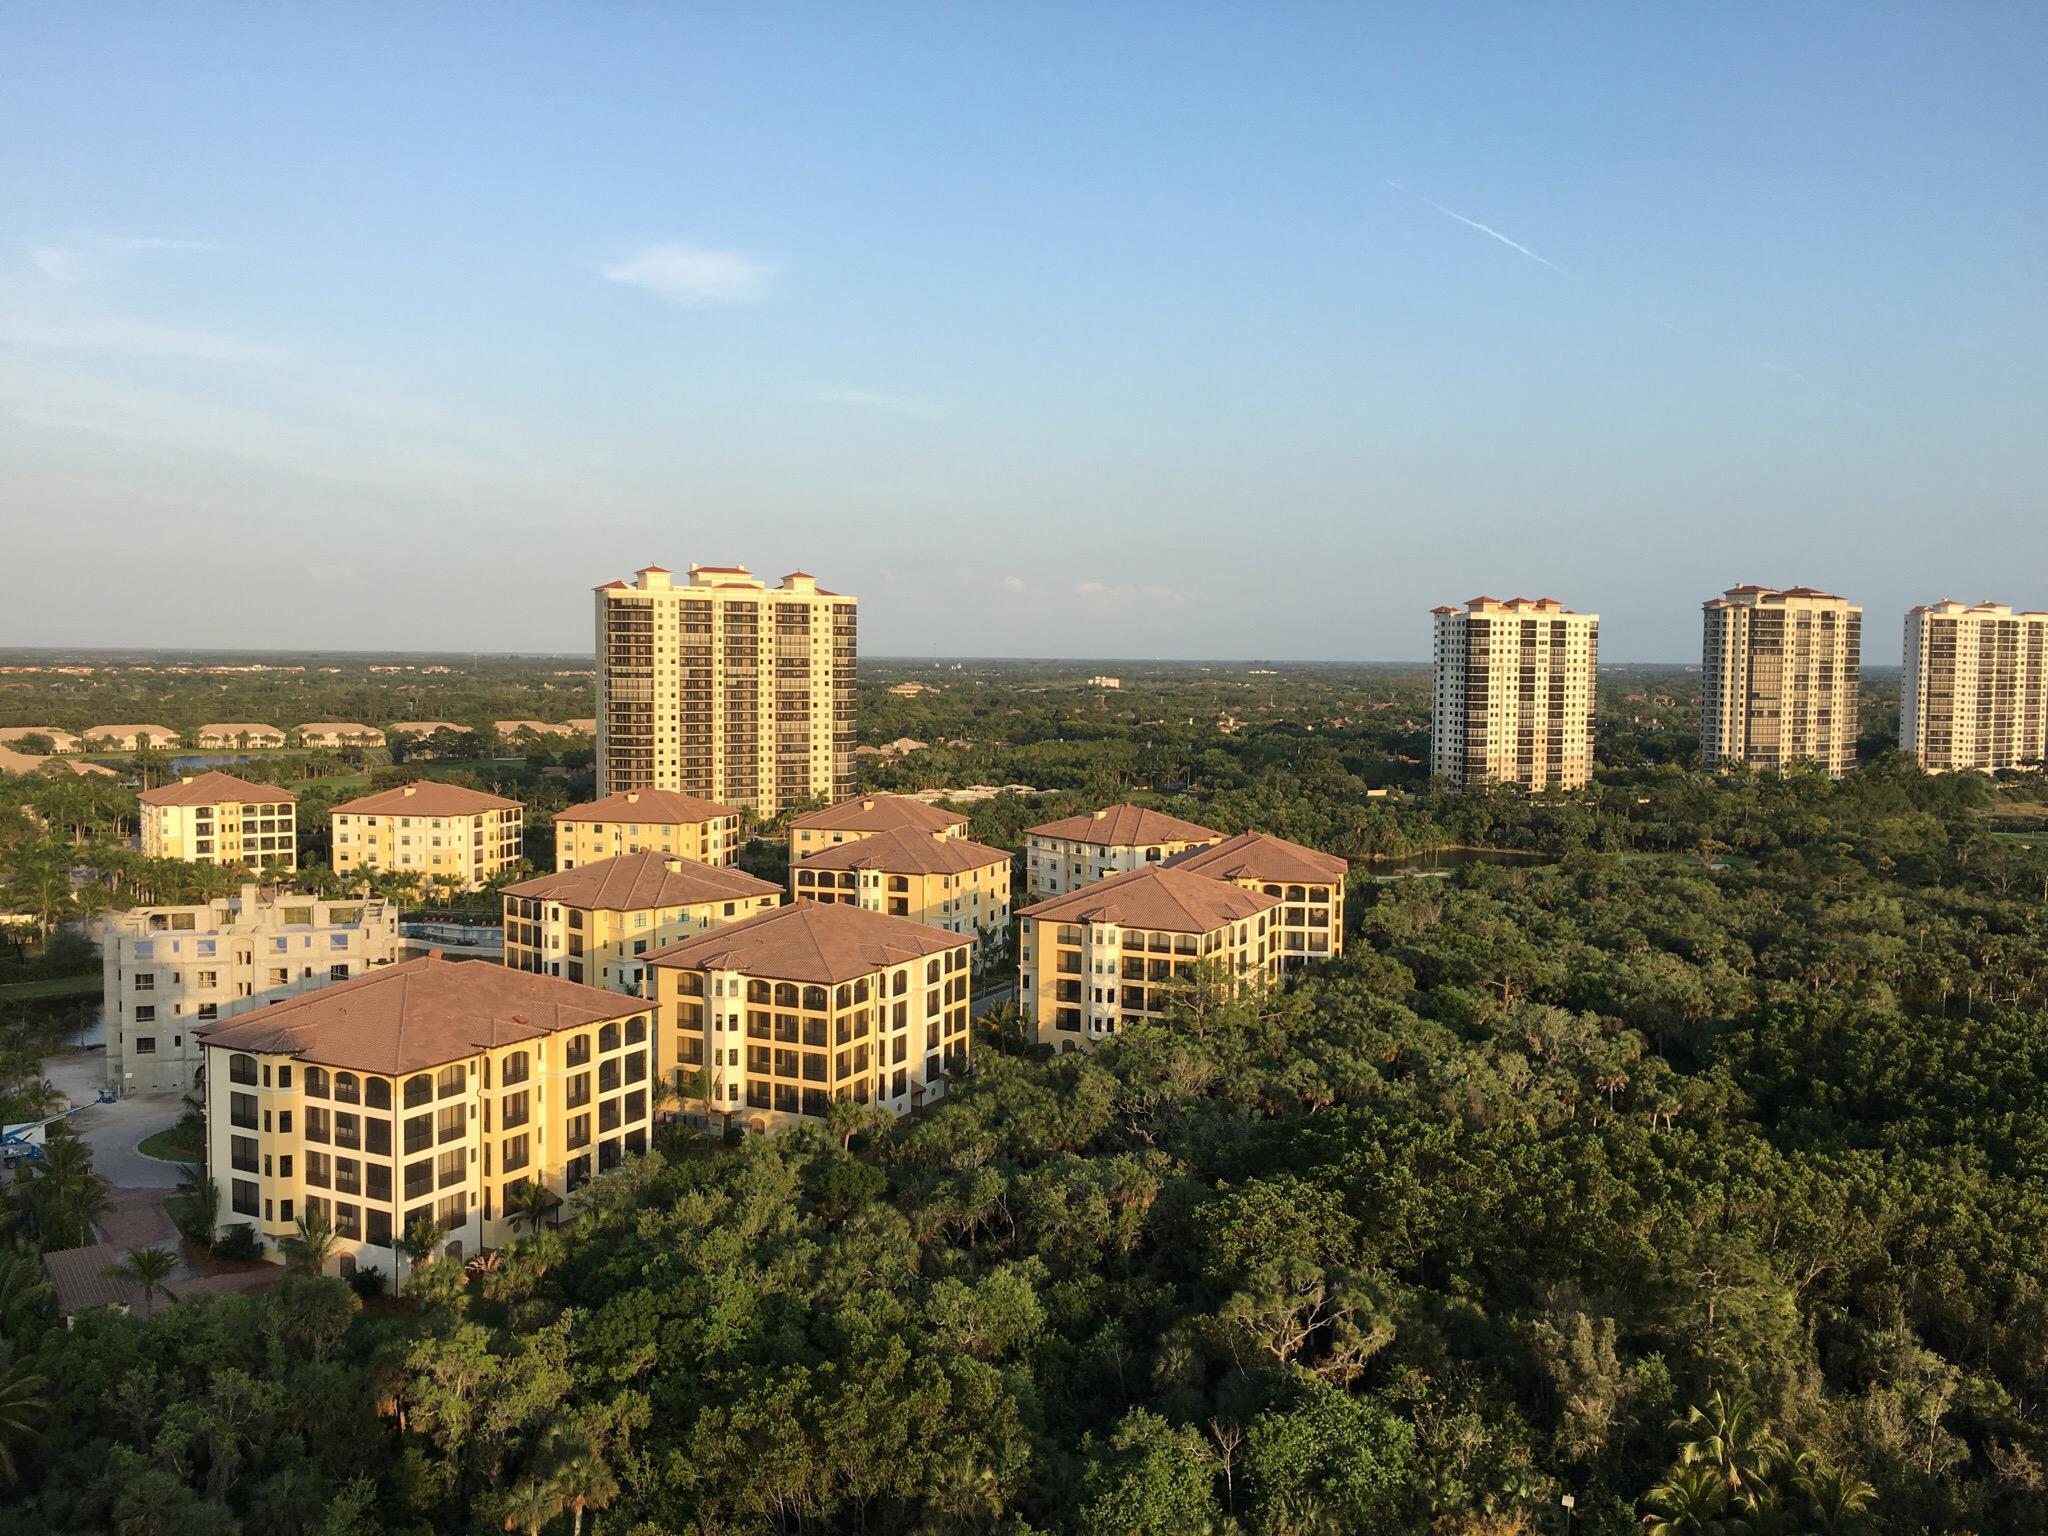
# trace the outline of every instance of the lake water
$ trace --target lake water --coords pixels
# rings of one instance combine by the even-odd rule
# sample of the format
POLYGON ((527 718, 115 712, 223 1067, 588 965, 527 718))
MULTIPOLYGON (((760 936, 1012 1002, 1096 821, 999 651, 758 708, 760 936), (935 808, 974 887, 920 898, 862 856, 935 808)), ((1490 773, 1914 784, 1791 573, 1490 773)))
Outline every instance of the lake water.
POLYGON ((1376 876, 1392 876, 1444 873, 1465 865, 1482 864, 1512 867, 1539 867, 1557 863, 1556 857, 1541 852, 1479 848, 1449 847, 1434 850, 1364 862, 1363 867, 1376 876))

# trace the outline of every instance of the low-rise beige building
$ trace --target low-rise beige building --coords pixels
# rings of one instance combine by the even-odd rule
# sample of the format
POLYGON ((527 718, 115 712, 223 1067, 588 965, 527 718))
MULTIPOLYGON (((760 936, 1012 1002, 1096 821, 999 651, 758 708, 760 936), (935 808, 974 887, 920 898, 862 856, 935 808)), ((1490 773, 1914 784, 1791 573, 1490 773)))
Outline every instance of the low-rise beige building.
POLYGON ((117 751, 176 748, 181 740, 179 733, 161 725, 147 724, 111 723, 91 726, 81 733, 86 746, 95 749, 117 751))
POLYGON ((1020 911, 1018 1003, 1040 1042, 1066 1049, 1090 1047, 1131 1024, 1164 1016, 1175 998, 1208 981, 1232 990, 1267 986, 1279 973, 1280 950, 1273 940, 1281 897, 1182 869, 1146 868, 1110 877, 1020 911))
POLYGON ((195 735, 201 749, 220 750, 284 747, 286 738, 284 732, 275 726, 249 722, 217 722, 200 725, 195 735))
POLYGON ((1264 833, 1250 832, 1226 839, 1220 843, 1178 854, 1162 866, 1229 882, 1279 899, 1284 904, 1272 910, 1268 934, 1284 972, 1340 955, 1343 950, 1345 882, 1350 867, 1345 859, 1264 833))
POLYGON ((521 856, 523 809, 517 801, 457 785, 424 780, 337 804, 332 811, 333 867, 339 875, 367 869, 417 873, 427 882, 460 890, 481 888, 521 856))
POLYGON ((682 1095, 684 1106, 759 1132, 826 1116, 834 1099, 878 1104, 899 1114, 944 1093, 946 1073, 969 1062, 970 944, 940 929, 852 906, 799 902, 685 941, 648 957, 661 1013, 661 1069, 682 1095))
POLYGON ((1030 899, 1041 899, 1070 892, 1099 880, 1160 863, 1189 849, 1222 841, 1222 833, 1160 811, 1124 803, 1029 828, 1025 834, 1026 886, 1030 899))
POLYGON ((52 753, 67 753, 79 751, 81 746, 80 738, 74 734, 51 727, 29 726, 0 727, 0 745, 18 749, 20 742, 26 738, 39 736, 49 739, 52 753))
POLYGON ((672 853, 707 865, 728 866, 736 863, 740 841, 740 812, 682 792, 650 789, 619 792, 585 804, 571 807, 555 815, 557 869, 566 871, 585 863, 646 851, 672 853))
POLYGON ((579 734, 578 728, 571 722, 555 723, 532 719, 507 719, 493 721, 494 729, 501 738, 509 741, 525 731, 536 736, 571 737, 579 734))
POLYGON ((790 873, 795 898, 853 905, 937 927, 971 938, 1008 928, 1011 903, 1011 857, 1007 852, 961 838, 897 828, 826 848, 796 863, 790 873))
POLYGON ((790 824, 789 847, 791 867, 825 848, 859 840, 889 830, 907 830, 935 837, 965 837, 969 823, 966 816, 912 799, 888 794, 873 794, 844 800, 831 806, 795 817, 790 824))
POLYGON ((395 907, 378 899, 325 900, 296 894, 265 894, 248 884, 236 895, 197 905, 140 908, 108 915, 100 923, 108 1082, 123 1094, 184 1093, 196 1086, 202 1055, 195 1033, 200 1027, 354 978, 397 961, 401 944, 395 907))
POLYGON ((277 867, 290 872, 297 867, 296 795, 284 787, 251 782, 220 771, 211 771, 146 790, 138 796, 141 826, 141 851, 147 857, 236 865, 251 869, 277 867))
POLYGON ((503 888, 504 964, 645 997, 642 959, 647 954, 723 924, 735 922, 781 905, 780 888, 736 869, 702 864, 673 854, 644 852, 592 862, 503 888))
POLYGON ((302 746, 318 749, 337 749, 345 747, 383 747, 387 739, 381 729, 357 722, 311 722, 296 727, 302 746))
POLYGON ((652 1013, 641 1000, 478 961, 452 962, 433 954, 208 1028, 204 1035, 208 1171, 222 1192, 218 1223, 252 1225, 267 1257, 279 1261, 301 1215, 317 1211, 336 1234, 332 1264, 342 1274, 369 1264, 395 1279, 405 1267, 398 1245, 414 1222, 432 1223, 449 1258, 501 1245, 519 1231, 506 1210, 523 1186, 538 1182, 559 1197, 647 1146, 651 1127, 652 1013))

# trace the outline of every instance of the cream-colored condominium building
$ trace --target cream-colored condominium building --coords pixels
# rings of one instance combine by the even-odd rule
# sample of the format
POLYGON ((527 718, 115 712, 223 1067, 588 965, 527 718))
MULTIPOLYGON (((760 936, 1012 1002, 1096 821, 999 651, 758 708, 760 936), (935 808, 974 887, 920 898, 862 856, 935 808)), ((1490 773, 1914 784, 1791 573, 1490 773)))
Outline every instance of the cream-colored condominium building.
POLYGON ((1162 812, 1124 803, 1029 828, 1025 834, 1026 884, 1028 899, 1042 899, 1070 892, 1108 877, 1154 865, 1188 850, 1222 841, 1222 833, 1162 812))
POLYGON ((565 871, 585 863, 646 851, 672 853, 707 865, 728 866, 737 862, 741 818, 736 810, 681 792, 649 789, 624 791, 556 813, 556 869, 565 871))
POLYGON ((288 789, 248 781, 214 770, 140 793, 141 850, 145 856, 194 862, 213 862, 255 869, 275 866, 287 871, 297 869, 296 795, 288 789))
POLYGON ((323 900, 301 895, 265 895, 249 884, 237 895, 198 905, 144 908, 107 915, 101 924, 108 1081, 121 1093, 188 1092, 196 1083, 202 1054, 195 1032, 203 1026, 357 977, 397 961, 401 946, 396 907, 376 899, 323 900))
POLYGON ((1531 791, 1576 788, 1588 783, 1593 773, 1599 615, 1578 613, 1549 598, 1497 600, 1484 596, 1470 599, 1462 609, 1445 605, 1434 610, 1434 686, 1432 716, 1432 774, 1459 788, 1484 783, 1515 785, 1531 791))
POLYGON ((81 735, 89 749, 104 748, 108 750, 166 750, 180 745, 180 734, 160 724, 105 723, 88 727, 81 735))
POLYGON ((1796 762, 1813 762, 1837 778, 1854 767, 1859 705, 1861 609, 1834 595, 1803 586, 1782 590, 1742 584, 1705 603, 1700 753, 1703 766, 1743 764, 1756 768, 1780 768, 1796 762))
POLYGON ((1134 1022, 1160 1017, 1170 1008, 1175 995, 1208 978, 1232 988, 1267 986, 1279 973, 1281 952, 1274 940, 1282 897, 1184 870, 1150 867, 1108 878, 1021 910, 1019 942, 1020 1008, 1041 1042, 1069 1049, 1091 1045, 1134 1022))
POLYGON ((1280 899, 1284 904, 1272 910, 1269 933, 1284 972, 1340 955, 1343 949, 1345 881, 1350 867, 1345 859, 1266 834, 1251 832, 1175 856, 1161 867, 1208 876, 1280 899))
POLYGON ((386 737, 381 729, 356 722, 312 722, 296 727, 302 746, 315 749, 335 749, 347 747, 380 747, 386 745, 386 737))
POLYGON ((791 866, 827 848, 854 842, 883 832, 901 830, 938 838, 965 838, 969 822, 968 817, 906 797, 877 794, 850 799, 797 817, 790 822, 789 851, 791 866))
POLYGON ((339 875, 365 869, 418 873, 425 882, 463 890, 480 888, 521 856, 523 809, 517 801, 460 786, 425 780, 337 804, 332 811, 333 867, 339 875))
POLYGON ((1987 771, 2041 764, 2048 756, 2048 612, 2014 612, 2010 607, 1986 602, 1970 606, 1947 600, 1910 609, 1905 622, 1904 675, 1901 700, 1901 746, 1931 772, 1973 769, 1987 771))
POLYGON ((284 747, 286 738, 284 732, 275 726, 249 722, 218 722, 199 725, 196 734, 197 743, 202 749, 221 750, 284 747))
POLYGON ((500 1245, 518 1231, 506 1209, 520 1187, 537 1182, 560 1196, 647 1145, 651 1123, 652 1011, 640 1000, 479 961, 453 962, 433 954, 211 1027, 204 1033, 208 1170, 221 1191, 220 1224, 250 1224, 274 1261, 302 1213, 319 1212, 337 1234, 332 1265, 342 1273, 371 1264, 395 1279, 405 1268, 397 1247, 410 1226, 425 1219, 439 1229, 449 1257, 500 1245))
POLYGON ((504 964, 644 997, 641 957, 694 935, 781 905, 781 888, 736 869, 706 865, 673 854, 642 852, 578 865, 572 869, 507 886, 503 891, 504 964))
POLYGON ((807 799, 841 796, 852 789, 857 641, 856 599, 821 588, 806 572, 791 573, 773 590, 742 568, 692 566, 682 585, 660 566, 642 569, 631 584, 616 580, 597 590, 597 771, 600 796, 635 789, 676 790, 738 807, 766 820, 807 799))
POLYGON ((854 905, 938 927, 973 939, 987 930, 1005 930, 1009 921, 1011 901, 1011 855, 961 837, 897 828, 824 849, 796 863, 790 872, 795 898, 854 905))
POLYGON ((970 945, 957 934, 857 907, 800 902, 696 937, 649 957, 661 1018, 661 1070, 678 1086, 686 1111, 704 1109, 757 1132, 824 1116, 835 1099, 878 1104, 899 1114, 944 1093, 945 1074, 969 1060, 970 945))

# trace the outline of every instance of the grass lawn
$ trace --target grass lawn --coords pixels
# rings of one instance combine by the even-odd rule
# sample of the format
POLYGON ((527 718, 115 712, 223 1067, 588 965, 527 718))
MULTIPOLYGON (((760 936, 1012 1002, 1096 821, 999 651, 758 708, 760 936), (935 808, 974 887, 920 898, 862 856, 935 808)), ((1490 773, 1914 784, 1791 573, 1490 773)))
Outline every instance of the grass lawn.
POLYGON ((196 1142, 180 1140, 179 1128, 173 1127, 154 1133, 142 1140, 138 1148, 144 1155, 171 1162, 185 1164, 199 1164, 205 1161, 204 1147, 196 1142))
POLYGON ((86 975, 0 984, 0 1002, 61 999, 99 995, 104 980, 98 972, 86 975))

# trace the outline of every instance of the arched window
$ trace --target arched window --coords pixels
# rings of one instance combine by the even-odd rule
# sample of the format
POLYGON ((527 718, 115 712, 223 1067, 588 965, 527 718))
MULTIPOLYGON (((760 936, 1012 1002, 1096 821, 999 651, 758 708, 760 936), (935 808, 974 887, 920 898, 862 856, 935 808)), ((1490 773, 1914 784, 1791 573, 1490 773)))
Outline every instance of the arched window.
POLYGON ((229 1082, 254 1086, 258 1080, 257 1062, 253 1055, 237 1054, 230 1057, 229 1065, 229 1082))
POLYGON ((794 983, 778 982, 774 988, 774 1005, 779 1008, 794 1008, 799 1006, 799 990, 794 983))
POLYGON ((382 1078, 370 1077, 365 1079, 365 1103, 367 1107, 388 1110, 392 1103, 392 1092, 390 1080, 382 1078))
POLYGON ((602 1053, 614 1051, 619 1048, 621 1041, 621 1031, 618 1021, 607 1021, 600 1026, 598 1033, 598 1050, 602 1053))
POLYGON ((336 1101, 347 1103, 359 1103, 361 1096, 361 1081, 355 1074, 347 1072, 337 1072, 333 1080, 333 1095, 336 1101))
POLYGON ((407 1079, 404 1086, 404 1106, 409 1109, 431 1104, 433 1096, 433 1080, 428 1074, 419 1074, 407 1079))
POLYGON ((305 1071, 304 1092, 309 1097, 326 1099, 330 1094, 330 1076, 323 1068, 309 1066, 305 1071))
POLYGON ((903 996, 908 990, 908 970, 900 970, 894 975, 893 990, 893 996, 903 996))
POLYGON ((805 986, 802 995, 802 1005, 805 1009, 823 1012, 829 1008, 828 994, 825 988, 818 986, 805 986))

